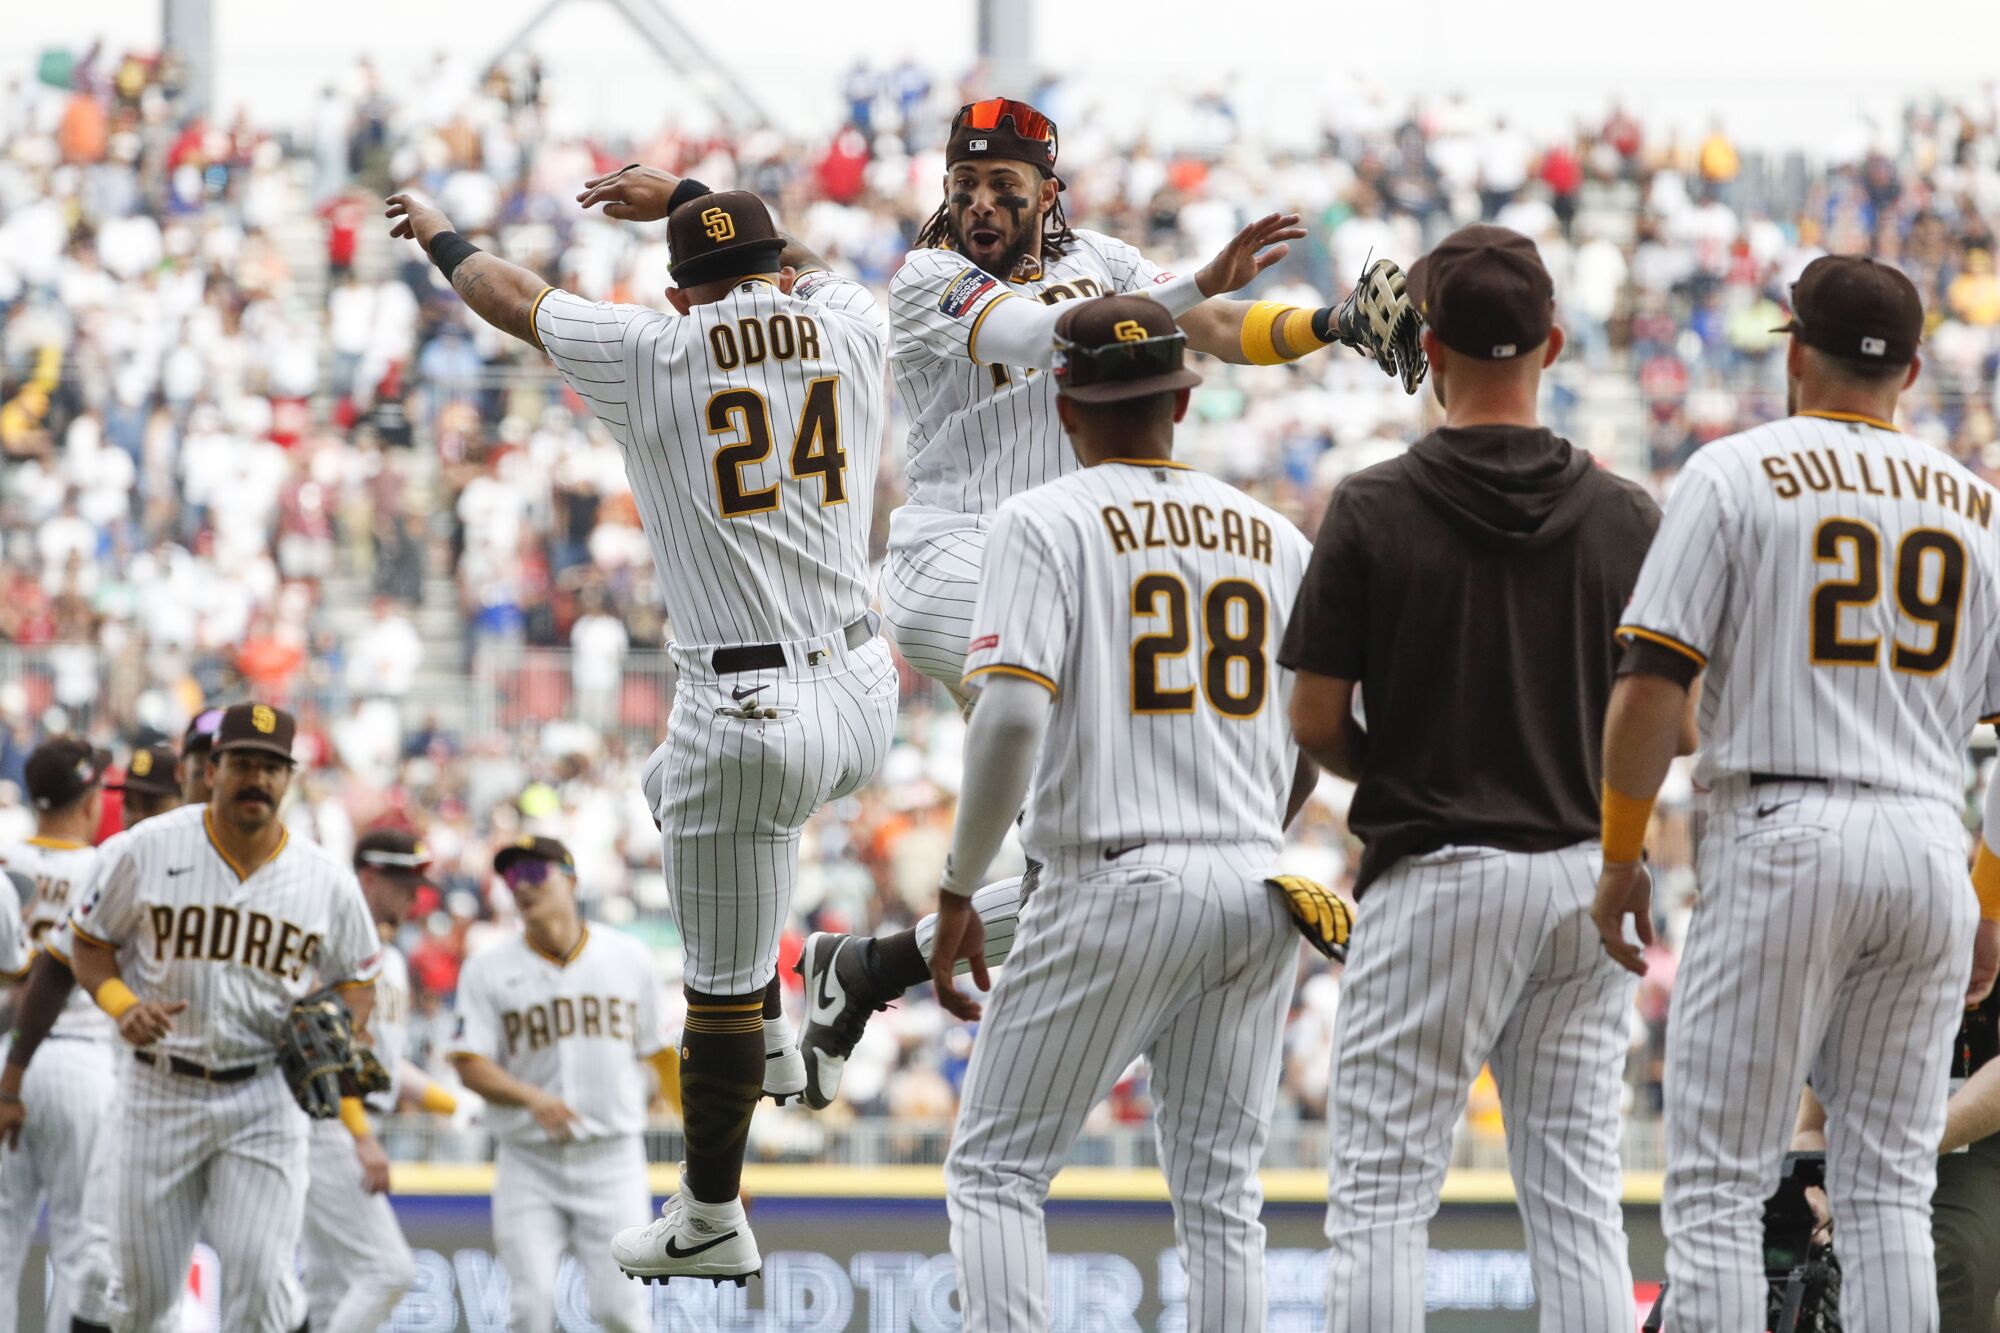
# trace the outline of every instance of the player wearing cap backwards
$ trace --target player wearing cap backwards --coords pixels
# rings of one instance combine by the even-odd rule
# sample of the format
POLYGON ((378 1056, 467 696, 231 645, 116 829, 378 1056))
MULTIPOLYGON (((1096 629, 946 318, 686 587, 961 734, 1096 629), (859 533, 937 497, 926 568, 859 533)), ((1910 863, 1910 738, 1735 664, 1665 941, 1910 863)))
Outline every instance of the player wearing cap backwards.
MULTIPOLYGON (((988 530, 1003 500, 1076 469, 1050 375, 1053 325, 1065 301, 1121 293, 1149 296, 1175 316, 1191 348, 1233 363, 1266 365, 1293 361, 1338 341, 1367 353, 1412 391, 1424 372, 1414 319, 1394 263, 1378 260, 1343 305, 1310 310, 1269 302, 1211 299, 1239 289, 1286 255, 1289 241, 1305 235, 1295 215, 1271 215, 1251 224, 1196 274, 1176 277, 1118 238, 1068 226, 1061 202, 1056 126, 1024 101, 996 97, 961 107, 951 127, 942 202, 890 283, 891 366, 908 417, 908 501, 893 513, 880 591, 887 627, 907 660, 958 696, 988 530)), ((935 923, 929 922, 876 942, 823 933, 809 937, 800 965, 810 1006, 802 1041, 809 1106, 827 1105, 869 1014, 926 978, 935 923)), ((1005 958, 1025 889, 1017 878, 985 888, 975 899, 989 964, 1005 958)))
MULTIPOLYGON (((387 1198, 390 1163, 367 1121, 349 1127, 332 1120, 313 1122, 309 1178, 302 1237, 303 1278, 315 1333, 372 1333, 383 1325, 415 1278, 414 1259, 387 1198)), ((383 945, 371 1029, 376 1056, 392 1078, 392 1087, 367 1099, 363 1113, 393 1111, 400 1100, 418 1101, 425 1109, 450 1114, 456 1101, 407 1065, 410 988, 407 960, 393 942, 426 880, 430 854, 413 834, 391 828, 366 832, 355 845, 353 869, 383 945), (408 1080, 413 1073, 424 1086, 414 1097, 408 1080)))
MULTIPOLYGON (((79 1274, 109 1271, 103 1238, 84 1226, 84 1198, 94 1146, 115 1088, 109 1021, 78 993, 54 1021, 55 1041, 30 1068, 34 1042, 14 1042, 0 1085, 0 1233, 0 1329, 13 1329, 23 1260, 45 1196, 49 1206, 51 1260, 56 1270, 51 1326, 67 1331, 72 1316, 103 1324, 110 1316, 102 1301, 109 1293, 80 1291, 79 1274)), ((43 742, 27 759, 26 789, 36 812, 36 833, 23 843, 0 849, 0 865, 31 879, 36 893, 23 907, 29 944, 38 952, 87 889, 100 852, 90 844, 101 818, 103 772, 96 750, 78 737, 59 736, 43 742)), ((39 960, 41 971, 60 970, 53 960, 39 960)))
MULTIPOLYGON (((664 1039, 657 977, 647 948, 632 936, 586 925, 577 907, 574 862, 560 841, 526 836, 496 853, 493 869, 504 879, 521 919, 522 932, 467 959, 456 998, 457 1026, 447 1051, 465 1086, 485 1099, 487 1124, 497 1140, 492 1223, 496 1248, 510 1279, 510 1333, 552 1333, 558 1265, 566 1249, 585 1271, 593 1321, 617 1333, 649 1330, 645 1289, 623 1278, 642 1258, 621 1252, 623 1238, 643 1231, 651 1209, 644 1144, 650 1063, 662 1081, 673 1077, 672 1054, 664 1039)), ((724 1227, 692 1242, 676 1274, 743 1279, 759 1265, 746 1228, 724 1227)), ((754 1025, 760 1001, 745 1016, 754 1025)))
MULTIPOLYGON (((1994 538, 1995 491, 1954 459, 1892 425, 1900 394, 1917 379, 1924 314, 1918 291, 1900 271, 1859 256, 1822 256, 1794 284, 1787 365, 1792 416, 1705 445, 1683 469, 1618 631, 1628 641, 1604 731, 1603 853, 1595 914, 1606 952, 1635 972, 1645 964, 1625 925, 1650 942, 1653 910, 1640 848, 1691 682, 1697 673, 1707 823, 1697 854, 1701 889, 1676 977, 1666 1065, 1667 1328, 1735 1331, 1765 1327, 1764 1206, 1776 1186, 1802 1084, 1808 1081, 1827 1112, 1827 1185, 1841 1267, 1840 1315, 1846 1329, 1918 1331, 1940 1327, 1930 1210, 1947 1102, 1954 1024, 1992 986, 2000 949, 2000 876, 1967 881, 1963 817, 1967 744, 1975 724, 2000 712, 2000 546, 1994 538)), ((1985 840, 1994 840, 2000 800, 1989 786, 1985 840)))
POLYGON ((287 1333, 304 1322, 303 1300, 291 1276, 306 1186, 307 1124, 277 1064, 279 1045, 292 1004, 325 981, 341 986, 359 1033, 367 1030, 379 942, 351 870, 311 844, 289 838, 279 812, 293 774, 294 719, 268 705, 244 703, 223 711, 207 760, 210 800, 160 815, 105 842, 89 894, 69 915, 75 973, 134 1052, 124 1071, 121 1113, 105 1130, 115 1138, 118 1275, 134 1329, 159 1331, 171 1320, 198 1233, 215 1245, 224 1273, 221 1324, 232 1330, 287 1333))
MULTIPOLYGON (((114 1303, 111 1228, 115 1223, 110 1134, 81 1134, 80 1117, 101 1120, 111 1109, 116 1090, 115 1071, 77 1073, 75 1063, 94 1064, 96 1051, 108 1058, 112 1028, 86 996, 75 990, 66 905, 51 906, 58 923, 43 932, 15 1009, 15 1026, 4 1069, 0 1069, 0 1150, 40 1153, 44 1136, 22 1134, 28 1118, 27 1071, 45 1040, 53 1034, 60 1040, 49 1058, 37 1067, 36 1087, 76 1087, 79 1097, 68 1110, 38 1104, 36 1115, 68 1117, 68 1138, 91 1141, 81 1200, 82 1243, 53 1256, 58 1283, 51 1304, 52 1328, 90 1330, 105 1326, 114 1303), (60 1319, 64 1309, 73 1311, 68 1327, 60 1319)), ((174 751, 163 744, 134 750, 121 781, 104 787, 122 792, 126 830, 182 804, 174 751)), ((51 1197, 52 1236, 80 1225, 51 1197)), ((80 895, 87 886, 80 880, 73 882, 70 896, 80 895)), ((0 1327, 6 1327, 6 1312, 0 1309, 0 1327)), ((0 1155, 0 1175, 8 1158, 0 1155)))

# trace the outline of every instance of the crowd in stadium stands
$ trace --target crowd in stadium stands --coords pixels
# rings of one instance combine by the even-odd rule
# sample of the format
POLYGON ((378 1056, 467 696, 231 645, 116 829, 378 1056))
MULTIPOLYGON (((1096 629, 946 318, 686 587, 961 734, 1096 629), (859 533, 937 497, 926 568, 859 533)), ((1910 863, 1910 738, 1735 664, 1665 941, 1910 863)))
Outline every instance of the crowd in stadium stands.
MULTIPOLYGON (((415 249, 385 240, 379 198, 412 187, 438 199, 460 230, 590 297, 659 304, 667 279, 663 232, 582 215, 572 201, 584 178, 634 159, 765 195, 788 228, 880 289, 938 199, 943 129, 970 87, 916 68, 854 69, 841 84, 846 120, 811 136, 658 134, 631 143, 556 133, 534 63, 390 89, 364 61, 295 127, 185 114, 172 60, 92 49, 57 71, 10 72, 0 105, 0 836, 25 824, 19 789, 26 750, 49 729, 83 729, 121 753, 150 729, 173 737, 202 702, 255 695, 297 709, 304 769, 293 820, 337 851, 377 822, 419 826, 438 857, 439 891, 409 934, 421 1014, 439 1014, 467 949, 496 928, 488 849, 520 829, 558 833, 575 852, 594 914, 644 933, 675 964, 655 834, 635 774, 664 725, 663 619, 618 451, 538 357, 471 319, 415 249)), ((1236 134, 1237 110, 1219 93, 1193 97, 1175 137, 1110 142, 1072 88, 1037 89, 1062 125, 1068 216, 1172 260, 1207 256, 1246 218, 1281 204, 1305 212, 1312 235, 1269 280, 1269 296, 1338 297, 1372 252, 1408 262, 1451 226, 1483 215, 1535 237, 1554 276, 1572 348, 1548 403, 1554 425, 1665 493, 1680 462, 1709 439, 1783 412, 1781 315, 1790 279, 1821 250, 1873 251, 1914 276, 1932 310, 1923 380, 1906 400, 1906 427, 1991 475, 2000 308, 1992 218, 2000 217, 2000 138, 1994 104, 1916 106, 1859 152, 1831 161, 1739 151, 1723 126, 1680 138, 1614 108, 1571 136, 1542 140, 1456 100, 1400 111, 1363 96, 1330 113, 1317 149, 1277 152, 1236 134)), ((1181 451, 1311 526, 1339 480, 1415 438, 1423 405, 1351 355, 1274 370, 1208 366, 1181 451)), ((809 829, 798 909, 810 924, 872 931, 904 924, 930 900, 949 834, 962 725, 911 678, 900 743, 879 784, 828 811, 809 829)), ((871 1027, 844 1084, 861 1112, 948 1116, 966 1045, 934 1005, 918 996, 871 1027)), ((1321 1115, 1337 986, 1318 966, 1302 969, 1285 1078, 1287 1115, 1321 1115)), ((1673 953, 1663 944, 1634 1022, 1633 1103, 1655 1107, 1673 953)), ((1296 869, 1339 883, 1351 855, 1332 783, 1295 833, 1296 869)), ((1684 789, 1664 805, 1667 940, 1678 939, 1688 897, 1684 789)), ((894 438, 878 488, 878 531, 901 493, 894 438)), ((1138 1119, 1144 1088, 1128 1084, 1101 1114, 1138 1119)))

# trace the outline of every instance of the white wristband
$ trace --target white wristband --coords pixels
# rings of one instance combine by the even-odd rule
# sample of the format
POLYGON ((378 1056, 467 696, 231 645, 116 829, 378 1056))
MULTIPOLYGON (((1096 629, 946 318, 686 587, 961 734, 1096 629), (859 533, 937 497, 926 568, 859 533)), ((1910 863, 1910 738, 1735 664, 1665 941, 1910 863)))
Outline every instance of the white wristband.
POLYGON ((1165 281, 1150 286, 1135 294, 1143 295, 1161 304, 1173 315, 1177 317, 1196 307, 1208 298, 1201 292, 1194 274, 1176 276, 1165 281))

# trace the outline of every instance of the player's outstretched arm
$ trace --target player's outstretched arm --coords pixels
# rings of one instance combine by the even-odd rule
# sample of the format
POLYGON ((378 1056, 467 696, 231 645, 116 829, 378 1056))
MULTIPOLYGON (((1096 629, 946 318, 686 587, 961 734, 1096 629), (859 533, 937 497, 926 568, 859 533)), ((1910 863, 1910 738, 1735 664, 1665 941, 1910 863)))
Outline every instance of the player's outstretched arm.
POLYGON ((465 1052, 454 1052, 449 1056, 465 1087, 490 1103, 503 1106, 519 1106, 527 1109, 554 1142, 565 1142, 573 1138, 578 1117, 563 1101, 545 1090, 516 1079, 487 1057, 465 1052))
POLYGON ((34 958, 17 1004, 13 1038, 4 1069, 0 1069, 0 1147, 16 1148, 24 1116, 20 1095, 24 1074, 36 1050, 51 1030, 76 982, 71 969, 57 956, 44 950, 34 958))
POLYGON ((391 238, 416 240, 475 314, 496 329, 539 348, 533 322, 535 301, 551 285, 531 271, 479 249, 453 231, 449 220, 439 210, 407 194, 397 194, 386 200, 385 216, 393 220, 391 238))

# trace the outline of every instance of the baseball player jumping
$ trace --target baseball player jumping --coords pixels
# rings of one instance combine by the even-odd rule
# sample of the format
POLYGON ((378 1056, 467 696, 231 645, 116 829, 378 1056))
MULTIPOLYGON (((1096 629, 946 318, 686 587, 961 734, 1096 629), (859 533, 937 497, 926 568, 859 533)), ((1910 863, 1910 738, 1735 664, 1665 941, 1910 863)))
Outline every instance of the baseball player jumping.
MULTIPOLYGON (((39 913, 37 949, 15 1007, 14 1030, 4 1069, 0 1069, 0 1149, 26 1151, 42 1162, 67 1163, 67 1150, 89 1143, 80 1203, 64 1190, 50 1190, 51 1234, 67 1237, 54 1256, 57 1286, 49 1306, 51 1327, 76 1333, 99 1333, 110 1325, 116 1308, 113 1230, 117 1222, 113 1136, 101 1131, 105 1118, 114 1112, 118 1083, 112 1062, 115 1028, 76 986, 69 960, 74 947, 66 920, 73 901, 88 889, 86 866, 95 867, 96 849, 45 849, 72 861, 67 892, 31 895, 39 913), (35 1078, 39 1088, 61 1090, 59 1099, 36 1096, 37 1133, 28 1134, 27 1070, 44 1041, 53 1035, 58 1039, 51 1065, 35 1078)), ((125 829, 179 806, 182 795, 173 750, 156 744, 133 752, 121 781, 103 788, 122 792, 125 829)), ((57 811, 40 838, 63 837, 60 821, 74 818, 71 841, 82 841, 98 824, 78 807, 57 811)), ((0 1308, 0 1329, 10 1328, 11 1313, 0 1308)), ((0 1278, 0 1290, 14 1289, 0 1278)))
MULTIPOLYGON (((958 696, 992 515, 1007 498, 1075 470, 1050 375, 1051 331, 1062 302, 1119 292, 1149 296, 1176 318, 1191 348, 1233 363, 1267 365, 1293 361, 1338 341, 1369 353, 1413 390, 1423 368, 1401 275, 1386 259, 1371 268, 1346 304, 1311 310, 1270 302, 1212 299, 1240 289, 1287 254, 1289 241, 1305 235, 1294 215, 1271 215, 1250 225, 1196 274, 1176 277, 1118 238, 1068 227, 1062 206, 1056 126, 1026 102, 995 97, 960 108, 948 140, 945 197, 890 283, 891 364, 911 426, 908 441, 908 501, 892 514, 880 596, 890 633, 908 661, 958 696)), ((802 1040, 809 1106, 828 1105, 867 1019, 910 986, 926 981, 935 924, 927 919, 912 930, 869 943, 830 933, 811 936, 800 964, 810 1008, 802 1040)), ((976 900, 988 964, 1005 958, 1024 891, 1018 878, 982 889, 976 900)))
POLYGON ((1983 910, 1967 880, 1962 819, 1966 747, 1975 722, 2000 710, 2000 550, 1993 531, 1994 491, 1951 458, 1892 426, 1899 395, 1917 376, 1924 315, 1916 288, 1898 271, 1863 257, 1818 258, 1794 285, 1787 366, 1795 415, 1706 445, 1683 470, 1619 631, 1629 641, 1604 733, 1603 869, 1594 910, 1607 952, 1635 972, 1644 964, 1624 925, 1652 939, 1650 889, 1639 851, 1692 677, 1706 671, 1699 704, 1708 819, 1697 857, 1701 889, 1676 979, 1666 1072, 1667 1328, 1735 1331, 1765 1327, 1761 1210, 1776 1184, 1801 1085, 1808 1079, 1827 1112, 1827 1184, 1842 1270, 1841 1316, 1847 1330, 1922 1333, 1940 1325, 1929 1211, 1945 1114, 1952 1031, 1967 998, 1976 936, 1987 986, 2000 928, 1977 924, 1983 910))
MULTIPOLYGON (((99 1325, 108 1324, 105 1237, 85 1225, 83 1203, 96 1141, 115 1088, 109 1021, 79 994, 53 1025, 58 1040, 29 1070, 32 1043, 15 1042, 28 1049, 9 1052, 8 1069, 0 1079, 1 1124, 20 1116, 7 1151, 0 1153, 0 1331, 14 1329, 22 1265, 45 1197, 48 1204, 51 1258, 57 1276, 50 1306, 52 1326, 67 1331, 71 1317, 99 1325)), ((91 844, 101 820, 103 768, 95 749, 80 738, 61 736, 42 742, 29 757, 25 773, 27 793, 36 811, 36 834, 23 843, 0 850, 0 865, 29 877, 36 891, 24 906, 28 943, 38 951, 86 891, 99 854, 91 844)), ((38 958, 36 972, 59 968, 57 962, 38 958)))
POLYGON ((1344 481, 1327 511, 1279 660, 1299 671, 1291 722, 1306 753, 1357 784, 1349 824, 1364 843, 1353 959, 1343 978, 1329 1087, 1329 1331, 1399 1333, 1424 1326, 1426 1235, 1449 1163, 1452 1135, 1481 1066, 1490 1063, 1506 1115, 1507 1145, 1545 1330, 1610 1330, 1632 1323, 1632 1290, 1621 1212, 1620 1085, 1634 982, 1601 954, 1590 914, 1595 876, 1599 737, 1617 663, 1616 624, 1660 515, 1651 499, 1539 424, 1536 401, 1543 371, 1563 350, 1550 278, 1532 241, 1500 227, 1472 226, 1450 235, 1410 270, 1410 294, 1425 314, 1424 344, 1445 423, 1402 455, 1344 481), (1452 643, 1477 649, 1477 670, 1439 651, 1452 643))
MULTIPOLYGON (((407 1089, 402 1086, 410 1005, 408 963, 393 942, 426 878, 429 854, 416 836, 393 828, 366 832, 355 845, 353 870, 383 946, 370 1029, 379 1063, 395 1075, 391 1088, 370 1097, 349 1123, 315 1121, 312 1129, 302 1248, 304 1284, 315 1333, 373 1333, 385 1323, 414 1279, 414 1260, 388 1199, 389 1161, 367 1118, 367 1111, 392 1112, 407 1089)), ((425 1090, 425 1108, 448 1113, 456 1105, 447 1094, 425 1090)))
POLYGON ((619 442, 667 600, 678 677, 660 819, 670 897, 686 951, 687 1014, 680 1077, 688 1159, 680 1190, 657 1223, 619 1241, 619 1260, 634 1276, 742 1278, 762 1268, 738 1195, 747 1135, 781 1015, 764 1016, 796 875, 800 830, 819 805, 857 790, 875 774, 891 740, 897 689, 894 661, 869 604, 867 548, 882 432, 884 337, 872 296, 781 236, 759 198, 632 167, 588 184, 579 199, 623 220, 668 219, 672 312, 585 301, 468 244, 435 211, 403 195, 389 201, 395 236, 414 236, 480 317, 544 350, 619 442))
MULTIPOLYGON (((1305 567, 1309 547, 1294 525, 1243 493, 1171 461, 1173 431, 1199 378, 1182 364, 1188 339, 1159 302, 1119 295, 1070 305, 1057 326, 1056 405, 1084 469, 1002 504, 992 527, 964 682, 979 693, 967 741, 966 786, 941 891, 933 973, 942 1002, 961 1017, 980 1017, 979 1006, 951 984, 954 964, 966 961, 982 989, 987 975, 970 896, 1027 797, 1026 846, 1046 865, 975 1043, 945 1177, 964 1324, 969 1333, 1050 1327, 1042 1202, 1089 1112, 1136 1057, 1147 1057, 1178 1241, 1189 1276, 1189 1327, 1258 1331, 1265 1318, 1258 1168, 1277 1085, 1283 1025, 1296 973, 1298 940, 1283 890, 1268 883, 1288 816, 1310 792, 1315 770, 1300 759, 1283 720, 1292 679, 1271 659, 1305 567)), ((1304 885, 1325 948, 1345 945, 1345 906, 1304 885)))
POLYGON ((498 1142, 492 1210, 494 1241, 510 1282, 509 1333, 553 1333, 559 1261, 568 1251, 586 1273, 592 1319, 615 1333, 643 1333, 650 1329, 644 1288, 626 1280, 613 1260, 615 1236, 642 1228, 651 1210, 643 1135, 651 1089, 644 1065, 669 1078, 671 1053, 664 1040, 658 981, 646 946, 612 929, 589 930, 577 907, 574 862, 560 841, 526 836, 496 853, 493 867, 507 885, 521 919, 522 933, 467 959, 457 992, 457 1030, 446 1051, 466 1087, 487 1100, 486 1121, 498 1142))
POLYGON ((210 1239, 229 1278, 221 1298, 224 1328, 286 1333, 301 1326, 306 1311, 290 1272, 306 1187, 307 1124, 275 1062, 290 1007, 324 977, 342 984, 359 1030, 368 1021, 379 942, 351 872, 315 846, 290 839, 278 814, 293 773, 293 718, 264 704, 238 704, 222 713, 207 762, 210 800, 156 817, 104 843, 90 894, 70 915, 75 975, 134 1049, 116 1122, 118 1270, 133 1329, 165 1333, 199 1231, 210 1239))

